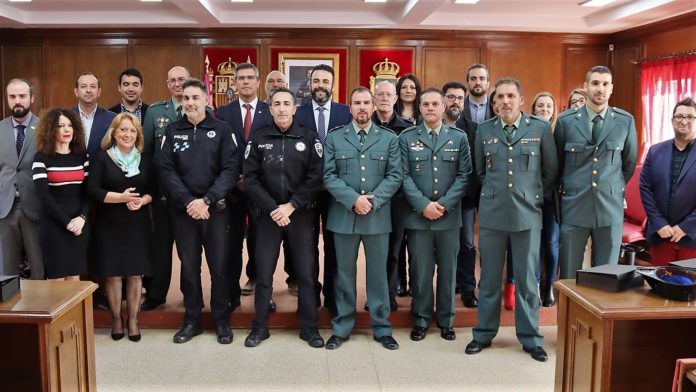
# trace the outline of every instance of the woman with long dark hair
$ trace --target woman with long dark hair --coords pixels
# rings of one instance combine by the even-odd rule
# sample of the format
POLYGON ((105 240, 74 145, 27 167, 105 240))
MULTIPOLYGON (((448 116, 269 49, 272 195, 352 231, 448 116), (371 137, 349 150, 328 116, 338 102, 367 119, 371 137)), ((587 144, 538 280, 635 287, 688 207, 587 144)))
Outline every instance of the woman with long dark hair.
POLYGON ((396 104, 394 106, 394 111, 408 122, 414 125, 418 124, 422 122, 422 118, 419 107, 420 103, 420 97, 422 90, 419 80, 412 74, 405 74, 399 78, 396 85, 396 89, 398 97, 396 104))

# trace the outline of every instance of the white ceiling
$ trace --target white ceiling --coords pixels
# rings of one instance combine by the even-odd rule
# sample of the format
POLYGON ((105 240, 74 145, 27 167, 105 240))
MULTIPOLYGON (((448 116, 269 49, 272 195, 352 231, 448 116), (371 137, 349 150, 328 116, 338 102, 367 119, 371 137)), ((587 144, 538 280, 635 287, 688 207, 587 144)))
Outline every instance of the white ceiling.
POLYGON ((256 0, 252 3, 233 3, 228 0, 163 0, 159 2, 143 2, 139 0, 33 0, 29 2, 15 2, 0 0, 0 28, 153 27, 175 27, 206 28, 225 27, 376 28, 517 31, 584 33, 611 33, 665 19, 696 10, 696 0, 619 0, 607 7, 599 8, 582 7, 577 4, 582 0, 482 0, 476 5, 455 4, 453 0, 389 0, 386 4, 365 2, 361 0, 256 0))

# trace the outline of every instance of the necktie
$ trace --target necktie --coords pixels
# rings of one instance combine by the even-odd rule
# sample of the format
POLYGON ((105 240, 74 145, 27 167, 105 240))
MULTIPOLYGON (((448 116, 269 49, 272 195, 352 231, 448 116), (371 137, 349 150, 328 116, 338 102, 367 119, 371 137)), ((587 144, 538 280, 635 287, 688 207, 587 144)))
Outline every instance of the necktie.
POLYGON ((16 146, 17 156, 19 157, 20 154, 22 149, 23 144, 25 140, 25 126, 21 124, 20 124, 16 126, 17 131, 16 146))
POLYGON ((180 106, 176 108, 176 116, 177 120, 180 120, 182 117, 182 106, 180 106))
POLYGON ((319 139, 323 146, 324 142, 325 144, 326 136, 326 122, 324 114, 324 111, 327 109, 321 106, 316 109, 319 111, 317 125, 317 130, 319 139))
POLYGON ((251 112, 251 106, 248 102, 242 105, 246 110, 245 116, 244 119, 244 136, 245 140, 248 140, 250 135, 251 127, 252 123, 251 112))
POLYGON ((596 143, 598 139, 600 130, 601 130, 600 121, 601 123, 602 119, 600 115, 596 115, 592 120, 592 138, 594 143, 596 143))
POLYGON ((366 133, 364 129, 360 129, 358 132, 358 134, 361 145, 363 145, 365 141, 366 133))
POLYGON ((515 126, 513 125, 506 125, 504 128, 506 139, 508 143, 511 143, 514 136, 515 130, 515 126))
POLYGON ((434 148, 436 146, 437 142, 437 140, 438 136, 436 131, 435 130, 431 130, 430 132, 431 140, 434 148))

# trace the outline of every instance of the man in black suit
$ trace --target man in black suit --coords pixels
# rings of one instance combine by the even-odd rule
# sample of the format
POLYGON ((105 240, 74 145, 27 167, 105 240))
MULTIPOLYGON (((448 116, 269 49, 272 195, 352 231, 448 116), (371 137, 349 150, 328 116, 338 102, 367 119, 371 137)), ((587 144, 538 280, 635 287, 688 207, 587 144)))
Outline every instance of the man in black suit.
MULTIPOLYGON (((334 83, 334 71, 332 67, 324 64, 320 64, 314 67, 311 73, 311 90, 312 101, 302 105, 298 109, 295 118, 299 125, 315 130, 322 145, 325 143, 327 133, 330 129, 350 123, 352 119, 348 106, 343 104, 331 101, 334 83)), ((334 293, 334 283, 336 272, 336 258, 333 234, 326 228, 328 209, 332 197, 327 191, 321 190, 317 198, 317 219, 315 223, 315 233, 318 245, 318 237, 320 230, 320 220, 323 231, 324 251, 324 268, 323 291, 321 285, 317 282, 317 294, 321 289, 324 295, 324 305, 332 314, 336 315, 336 305, 334 293)), ((315 254, 315 267, 318 272, 319 264, 319 252, 317 247, 315 254)))
MULTIPOLYGON (((255 274, 253 260, 254 239, 253 230, 247 227, 247 223, 252 224, 249 213, 249 204, 241 174, 235 187, 227 196, 232 216, 230 231, 230 263, 229 268, 230 290, 230 305, 233 309, 240 304, 240 295, 253 295, 255 288, 255 274), (246 272, 249 280, 243 289, 239 284, 243 262, 243 247, 245 228, 247 232, 247 248, 248 262, 246 272)), ((226 105, 221 106, 216 113, 217 118, 226 122, 232 127, 233 135, 240 147, 246 145, 252 132, 273 122, 267 103, 258 99, 258 91, 260 84, 258 68, 254 64, 248 63, 241 63, 235 68, 236 77, 235 82, 239 98, 226 105)))
POLYGON ((140 71, 136 68, 126 68, 119 76, 118 90, 121 96, 121 100, 109 110, 117 114, 124 112, 130 113, 136 116, 142 125, 149 105, 143 102, 141 98, 143 90, 143 77, 140 71))
POLYGON ((101 88, 100 81, 97 75, 91 72, 83 72, 78 75, 75 80, 75 87, 74 92, 79 101, 71 110, 79 115, 85 132, 85 140, 86 152, 90 155, 95 153, 100 150, 101 141, 116 114, 99 106, 97 101, 101 94, 101 88))

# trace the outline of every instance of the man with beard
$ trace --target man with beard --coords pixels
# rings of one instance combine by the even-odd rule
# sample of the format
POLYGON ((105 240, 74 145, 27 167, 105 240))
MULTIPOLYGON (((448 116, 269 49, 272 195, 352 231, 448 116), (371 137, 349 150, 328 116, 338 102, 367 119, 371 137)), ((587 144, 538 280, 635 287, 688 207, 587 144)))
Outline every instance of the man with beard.
MULTIPOLYGON (((461 293, 461 298, 465 307, 474 308, 478 306, 478 300, 475 294, 476 283, 475 274, 476 249, 474 243, 475 208, 478 204, 479 185, 477 177, 472 170, 466 192, 462 201, 462 226, 459 233, 460 249, 457 259, 456 278, 456 287, 461 293)), ((463 114, 467 97, 467 87, 462 83, 455 81, 445 83, 442 90, 445 95, 445 112, 442 120, 449 126, 453 126, 462 130, 466 133, 473 163, 474 143, 478 124, 463 114)), ((478 86, 480 91, 481 84, 473 80, 474 87, 478 86)))
MULTIPOLYGON (((405 230, 403 224, 403 216, 408 210, 408 205, 403 197, 403 193, 399 189, 392 199, 391 203, 392 215, 392 229, 389 242, 389 254, 387 262, 387 272, 389 280, 390 309, 395 312, 398 307, 396 296, 407 296, 406 288, 399 285, 399 268, 403 268, 404 276, 406 268, 406 252, 404 238, 405 230)), ((376 109, 372 116, 372 122, 393 131, 397 136, 404 130, 412 126, 394 111, 394 105, 398 98, 394 84, 387 81, 380 81, 375 87, 376 109)))
POLYGON ((31 111, 31 106, 34 101, 34 91, 30 81, 23 79, 11 79, 8 84, 6 90, 8 106, 11 110, 11 116, 0 121, 0 185, 0 247, 0 275, 19 275, 21 261, 28 260, 31 270, 31 279, 44 279, 44 268, 39 247, 36 223, 39 216, 40 208, 32 178, 32 168, 35 152, 34 134, 38 119, 31 111))
MULTIPOLYGON (((254 223, 249 214, 249 201, 240 172, 240 176, 237 182, 237 186, 229 192, 227 199, 231 208, 232 222, 230 229, 230 306, 235 309, 240 303, 240 295, 254 295, 256 281, 254 253, 256 236, 253 227, 254 223), (243 261, 243 250, 245 227, 247 234, 247 248, 248 262, 245 271, 248 279, 246 284, 240 288, 239 284, 243 261)), ((240 63, 235 70, 235 83, 239 98, 218 108, 216 116, 230 125, 236 139, 240 146, 245 145, 253 132, 273 122, 267 103, 258 99, 258 89, 260 85, 258 68, 254 64, 248 63, 240 63)), ((275 310, 276 304, 271 299, 270 304, 271 310, 275 310)))
POLYGON ((93 154, 99 151, 102 139, 110 125, 116 114, 99 106, 97 101, 101 94, 101 87, 100 80, 97 75, 91 72, 83 72, 76 77, 74 93, 79 102, 71 110, 79 115, 81 121, 84 129, 85 137, 85 146, 87 154, 93 154))
POLYGON ((280 88, 287 88, 287 82, 284 74, 277 70, 273 70, 266 76, 265 83, 265 88, 266 98, 265 102, 270 106, 271 102, 271 96, 274 91, 280 88))
MULTIPOLYGON (((298 109, 295 119, 299 125, 315 130, 322 145, 325 143, 328 131, 336 127, 350 123, 352 117, 349 109, 346 105, 331 101, 334 82, 334 71, 332 67, 324 64, 320 64, 314 67, 310 75, 312 101, 302 105, 298 109)), ((336 301, 334 295, 334 283, 336 272, 336 254, 334 245, 333 234, 327 228, 328 207, 332 198, 328 191, 322 190, 317 196, 317 216, 314 229, 318 244, 318 233, 323 232, 324 256, 324 264, 323 289, 317 281, 317 296, 321 290, 324 295, 324 305, 332 315, 336 315, 336 301)), ((314 267, 319 271, 319 251, 317 247, 315 254, 314 267)))
POLYGON ((349 339, 356 317, 356 275, 358 251, 362 241, 366 262, 366 289, 374 340, 390 351, 400 348, 392 336, 392 328, 388 318, 390 314, 388 281, 386 266, 391 225, 390 199, 400 187, 402 178, 402 165, 397 136, 391 131, 377 126, 370 121, 374 108, 374 99, 368 88, 358 86, 351 92, 350 111, 353 119, 351 123, 331 130, 326 138, 324 162, 324 186, 331 196, 327 228, 334 233, 337 265, 335 284, 337 315, 332 321, 332 334, 325 347, 330 350, 336 349, 349 339))
POLYGON ((117 114, 124 112, 130 113, 136 116, 142 125, 149 105, 142 101, 141 96, 143 89, 143 77, 140 71, 135 68, 128 68, 121 72, 119 79, 118 90, 121 95, 121 101, 109 109, 109 110, 117 114))
POLYGON ((412 313, 415 324, 410 334, 411 341, 423 340, 433 315, 433 307, 436 302, 435 318, 442 339, 453 341, 456 335, 453 328, 454 314, 455 275, 461 223, 461 201, 466 191, 472 170, 467 136, 461 129, 446 126, 442 120, 445 109, 445 98, 442 92, 435 88, 427 88, 420 96, 420 112, 423 117, 423 123, 404 131, 399 138, 404 174, 403 191, 410 208, 404 218, 412 269, 411 287, 413 291, 412 313), (433 280, 437 266, 436 297, 433 296, 433 280))
POLYGON ((592 237, 591 266, 618 263, 623 228, 624 192, 627 183, 633 174, 637 161, 637 136, 633 116, 626 111, 607 105, 613 89, 611 70, 604 66, 594 66, 587 73, 584 88, 590 97, 583 108, 566 111, 559 116, 554 133, 560 164, 561 219, 560 238, 561 245, 559 259, 561 279, 574 278, 577 270, 581 269, 588 237, 592 237))

